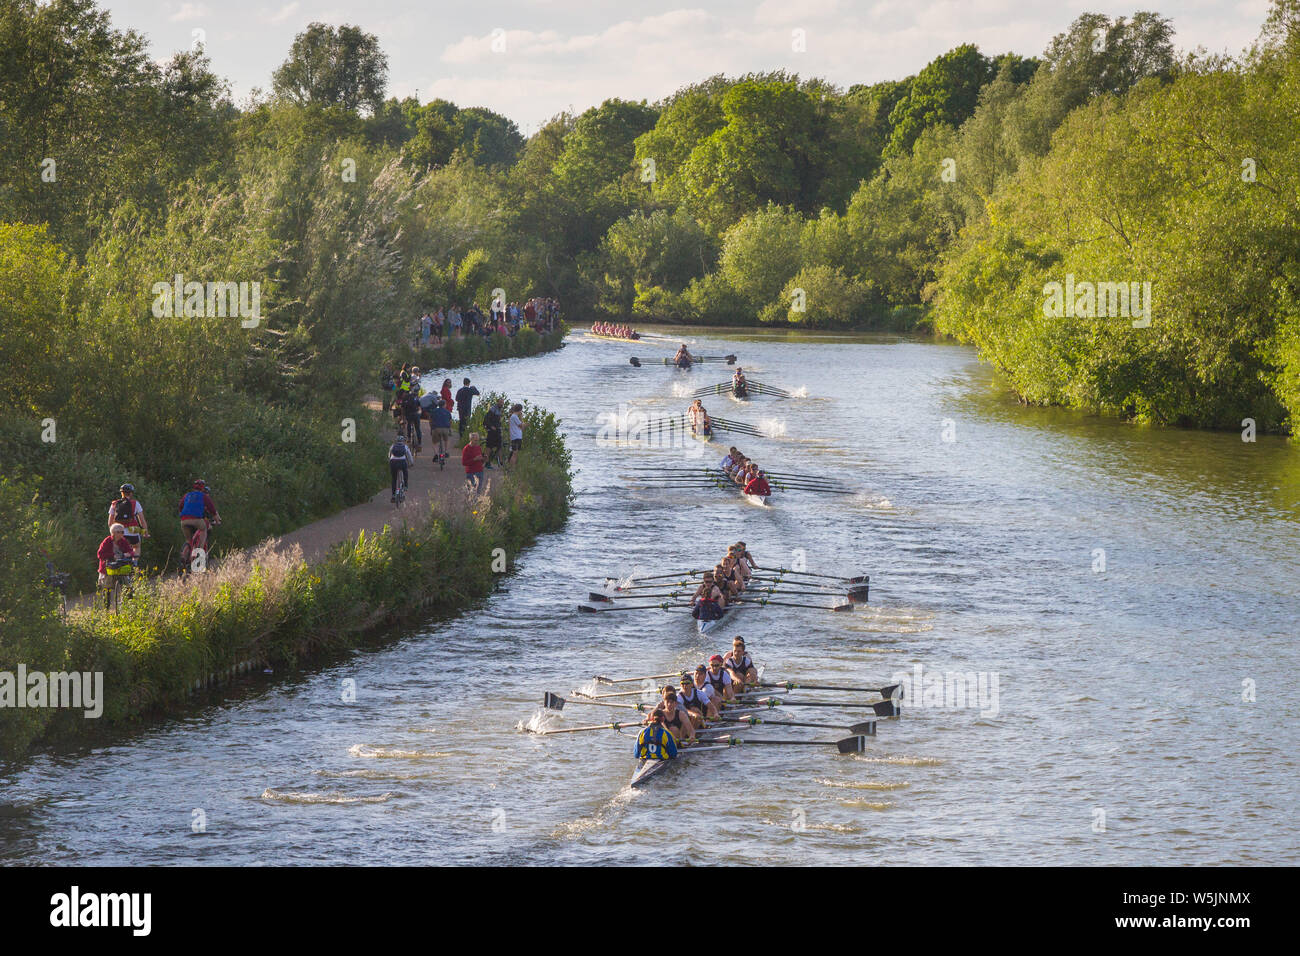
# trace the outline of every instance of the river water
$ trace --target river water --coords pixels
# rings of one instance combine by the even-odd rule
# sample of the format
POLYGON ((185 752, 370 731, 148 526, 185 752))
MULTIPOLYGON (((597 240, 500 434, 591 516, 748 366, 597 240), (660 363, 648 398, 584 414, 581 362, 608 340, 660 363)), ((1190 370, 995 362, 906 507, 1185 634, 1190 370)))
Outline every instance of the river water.
MULTIPOLYGON (((574 335, 561 353, 467 370, 477 385, 543 404, 561 416, 577 469, 575 513, 564 531, 541 540, 484 606, 281 681, 252 680, 231 698, 92 750, 43 754, 0 772, 0 857, 8 862, 119 864, 426 863, 1227 864, 1300 862, 1296 760, 1300 705, 1300 452, 1277 438, 1143 428, 1071 412, 1018 407, 968 348, 903 338, 674 331, 708 354, 737 353, 751 378, 802 396, 740 404, 725 396, 706 400, 714 414, 756 424, 769 436, 736 443, 771 469, 828 474, 850 483, 856 494, 832 498, 792 491, 765 511, 719 489, 680 491, 630 486, 619 474, 635 467, 698 464, 706 448, 643 448, 603 440, 613 415, 681 411, 688 389, 725 380, 721 366, 632 368, 628 356, 663 357, 669 343, 615 343, 574 335), (633 740, 610 731, 539 737, 520 728, 539 719, 542 693, 580 688, 593 676, 666 673, 722 647, 741 632, 770 677, 877 686, 897 674, 976 674, 988 693, 961 708, 908 698, 901 718, 884 720, 862 756, 808 747, 751 747, 703 755, 630 792, 633 740), (575 605, 608 575, 668 573, 709 563, 740 538, 762 563, 871 578, 871 603, 851 614, 773 607, 744 609, 716 640, 698 638, 689 616, 661 611, 579 615, 575 605), (346 679, 356 682, 356 702, 341 699, 346 679)), ((545 725, 592 723, 598 708, 570 709, 545 725)), ((816 739, 818 731, 767 729, 761 736, 816 739)))

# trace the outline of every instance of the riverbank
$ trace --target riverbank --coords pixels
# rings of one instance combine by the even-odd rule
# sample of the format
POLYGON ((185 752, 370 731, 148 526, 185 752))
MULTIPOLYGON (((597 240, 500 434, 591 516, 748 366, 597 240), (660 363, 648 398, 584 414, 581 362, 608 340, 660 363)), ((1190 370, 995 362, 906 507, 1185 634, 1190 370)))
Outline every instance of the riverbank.
MULTIPOLYGON (((116 613, 77 608, 46 637, 45 653, 26 667, 103 675, 102 715, 88 720, 80 708, 0 708, 0 752, 12 759, 38 745, 90 742, 145 720, 186 710, 193 692, 221 675, 269 668, 279 675, 357 646, 362 640, 429 616, 460 611, 488 596, 513 566, 519 552, 543 533, 560 529, 567 519, 570 505, 569 455, 552 414, 525 405, 527 447, 508 475, 494 471, 489 494, 467 495, 456 455, 436 479, 430 454, 416 461, 416 496, 374 530, 374 502, 318 523, 339 535, 322 554, 312 525, 301 530, 296 541, 270 537, 255 548, 222 554, 215 569, 191 583, 170 578, 150 580, 116 613)), ((390 508, 385 488, 379 507, 390 508)))

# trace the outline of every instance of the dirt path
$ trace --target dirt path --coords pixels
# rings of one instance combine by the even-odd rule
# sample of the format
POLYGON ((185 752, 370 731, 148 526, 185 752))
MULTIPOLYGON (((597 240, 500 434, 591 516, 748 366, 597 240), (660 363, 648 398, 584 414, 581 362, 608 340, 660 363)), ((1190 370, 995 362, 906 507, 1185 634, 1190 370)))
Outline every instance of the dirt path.
MULTIPOLYGON (((274 545, 278 552, 295 545, 301 546, 305 560, 310 563, 320 559, 331 547, 348 538, 355 539, 359 531, 377 532, 384 527, 425 515, 428 502, 435 498, 441 500, 466 494, 466 480, 460 457, 461 445, 453 422, 452 434, 444 469, 439 468, 428 435, 424 436, 423 452, 417 455, 410 473, 406 504, 399 509, 390 502, 390 484, 370 500, 304 526, 279 538, 274 545)), ((490 491, 504 472, 497 468, 485 472, 484 486, 490 491)), ((376 463, 376 470, 387 470, 382 461, 376 463)))
MULTIPOLYGON (((415 457, 415 465, 409 469, 409 482, 406 502, 400 509, 391 503, 387 469, 383 459, 375 462, 375 473, 384 477, 384 488, 368 501, 305 525, 270 542, 276 552, 283 552, 296 545, 301 547, 304 560, 310 563, 320 560, 333 546, 347 539, 355 540, 360 531, 378 532, 386 526, 420 519, 427 514, 427 503, 436 498, 440 500, 465 494, 467 486, 460 455, 462 445, 454 420, 444 469, 439 468, 425 423, 423 451, 415 457)), ((504 472, 499 466, 485 472, 483 488, 491 494, 504 472)), ((69 597, 69 607, 89 608, 95 600, 95 592, 89 592, 69 597)), ((365 404, 376 411, 381 411, 381 403, 374 398, 365 404)), ((394 432, 386 424, 382 430, 389 438, 394 432)))

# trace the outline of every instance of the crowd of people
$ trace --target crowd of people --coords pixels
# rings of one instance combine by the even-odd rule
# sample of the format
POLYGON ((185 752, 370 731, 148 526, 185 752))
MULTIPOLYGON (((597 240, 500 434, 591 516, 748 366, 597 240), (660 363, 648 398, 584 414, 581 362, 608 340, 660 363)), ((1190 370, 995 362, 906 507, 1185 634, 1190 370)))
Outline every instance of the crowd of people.
POLYGON ((430 443, 434 448, 433 462, 442 470, 454 446, 451 434, 453 409, 457 419, 457 436, 462 442, 461 463, 471 489, 481 489, 485 471, 497 468, 505 471, 514 465, 521 450, 525 425, 522 404, 515 404, 507 412, 504 400, 495 400, 484 414, 484 435, 470 430, 474 399, 481 394, 466 376, 453 395, 451 378, 444 378, 439 391, 426 391, 423 386, 423 373, 417 365, 406 363, 396 370, 387 362, 380 373, 384 411, 393 414, 397 435, 388 452, 392 503, 398 502, 399 480, 403 489, 409 481, 410 469, 423 449, 423 423, 428 422, 430 443), (508 454, 503 439, 503 432, 509 437, 508 454))
POLYGON ((529 327, 542 334, 552 331, 557 327, 560 317, 559 303, 556 299, 537 297, 522 302, 498 303, 485 312, 475 304, 463 308, 458 304, 425 311, 418 320, 414 346, 441 346, 448 339, 475 335, 490 339, 491 335, 515 336, 520 328, 529 327))

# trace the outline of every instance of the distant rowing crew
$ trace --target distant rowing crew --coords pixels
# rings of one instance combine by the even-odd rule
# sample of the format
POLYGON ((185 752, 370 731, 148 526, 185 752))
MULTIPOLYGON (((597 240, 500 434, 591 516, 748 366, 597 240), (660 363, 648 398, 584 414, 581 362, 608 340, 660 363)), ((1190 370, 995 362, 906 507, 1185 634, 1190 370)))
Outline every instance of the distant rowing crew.
POLYGON ((640 339, 640 334, 628 326, 609 323, 597 322, 592 324, 591 334, 602 337, 630 340, 634 341, 640 339))
POLYGON ((738 542, 729 547, 727 554, 713 569, 704 571, 701 582, 691 599, 692 615, 703 626, 709 622, 722 620, 731 601, 735 601, 746 588, 757 565, 752 555, 748 552, 744 542, 738 542))
POLYGON ((753 461, 742 454, 733 446, 719 464, 720 471, 746 495, 761 499, 762 503, 766 504, 772 490, 765 474, 753 461))

